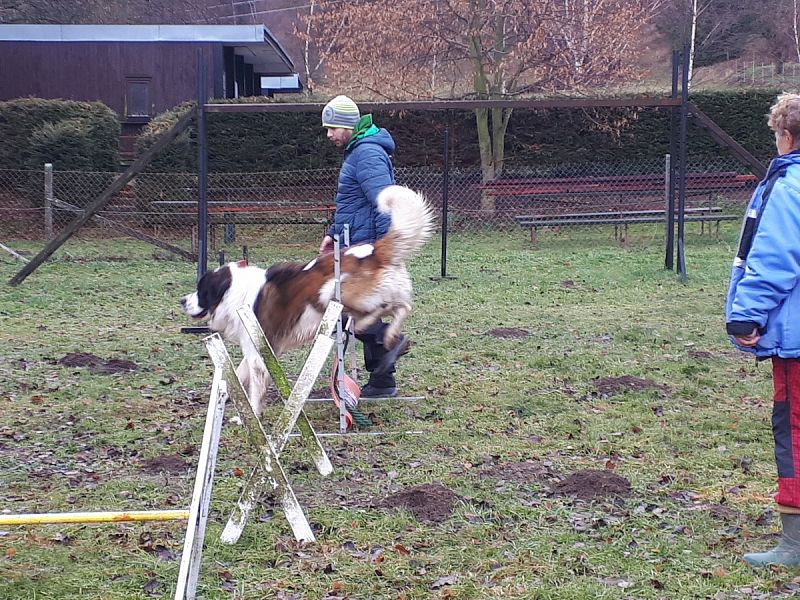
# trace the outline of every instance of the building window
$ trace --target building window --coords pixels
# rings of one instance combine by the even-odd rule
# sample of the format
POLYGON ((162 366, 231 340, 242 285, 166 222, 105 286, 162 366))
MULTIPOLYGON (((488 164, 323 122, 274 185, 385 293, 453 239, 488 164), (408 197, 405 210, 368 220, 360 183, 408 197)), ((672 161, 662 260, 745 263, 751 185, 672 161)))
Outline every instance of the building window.
POLYGON ((127 117, 147 117, 151 116, 150 105, 150 78, 126 78, 126 93, 125 104, 127 117))

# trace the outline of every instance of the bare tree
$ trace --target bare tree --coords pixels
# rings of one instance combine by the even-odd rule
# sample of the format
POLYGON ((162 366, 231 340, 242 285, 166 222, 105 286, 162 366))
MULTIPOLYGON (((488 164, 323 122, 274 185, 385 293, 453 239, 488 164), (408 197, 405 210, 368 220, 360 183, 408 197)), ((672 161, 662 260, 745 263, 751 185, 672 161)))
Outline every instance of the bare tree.
POLYGON ((799 64, 800 62, 800 37, 798 34, 798 0, 792 0, 793 6, 792 25, 792 29, 794 41, 795 50, 799 64))
MULTIPOLYGON (((329 49, 326 60, 326 82, 340 90, 357 90, 360 95, 383 99, 460 97, 484 99, 503 99, 533 94, 581 91, 630 74, 638 47, 637 40, 653 3, 646 0, 360 0, 342 3, 331 0, 318 0, 317 10, 307 16, 318 45, 329 49)), ((502 174, 505 136, 511 109, 477 109, 476 115, 483 179, 488 180, 502 174)))
POLYGON ((345 17, 341 15, 339 19, 320 21, 317 17, 322 0, 310 0, 307 13, 299 18, 299 23, 295 24, 294 33, 300 40, 302 44, 302 59, 305 78, 305 84, 304 93, 309 96, 313 94, 317 75, 322 72, 326 60, 332 53, 337 40, 341 34, 345 23, 345 17), (316 41, 320 39, 326 40, 322 45, 316 41))

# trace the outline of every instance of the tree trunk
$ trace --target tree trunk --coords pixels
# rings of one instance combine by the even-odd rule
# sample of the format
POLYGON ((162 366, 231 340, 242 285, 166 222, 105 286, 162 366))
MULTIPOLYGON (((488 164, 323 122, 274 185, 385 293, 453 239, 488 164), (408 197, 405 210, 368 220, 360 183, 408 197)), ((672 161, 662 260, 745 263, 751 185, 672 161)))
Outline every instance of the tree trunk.
POLYGON ((693 68, 695 56, 695 48, 698 12, 698 0, 692 0, 691 5, 691 17, 689 39, 689 52, 688 63, 687 88, 690 88, 693 75, 693 68))
MULTIPOLYGON (((475 109, 481 162, 482 182, 487 182, 503 174, 504 164, 505 136, 512 109, 475 109)), ((481 192, 481 210, 492 213, 496 212, 496 196, 487 192, 481 192)))
MULTIPOLYGON (((495 178, 495 164, 493 154, 493 146, 492 139, 489 128, 489 109, 483 108, 475 109, 481 164, 482 182, 486 182, 495 178)), ((494 213, 495 209, 495 196, 483 190, 481 193, 481 210, 494 213)))

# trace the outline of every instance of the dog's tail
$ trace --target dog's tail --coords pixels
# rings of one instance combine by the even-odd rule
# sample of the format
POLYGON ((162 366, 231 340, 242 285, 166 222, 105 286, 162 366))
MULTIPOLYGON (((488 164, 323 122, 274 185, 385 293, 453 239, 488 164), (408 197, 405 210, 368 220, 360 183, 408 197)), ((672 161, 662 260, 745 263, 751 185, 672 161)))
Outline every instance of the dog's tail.
POLYGON ((431 238, 434 228, 434 217, 431 207, 422 195, 406 187, 394 185, 388 187, 381 191, 377 198, 378 210, 391 216, 391 224, 387 234, 380 238, 376 244, 376 251, 387 250, 386 258, 391 262, 401 263, 415 254, 431 238))

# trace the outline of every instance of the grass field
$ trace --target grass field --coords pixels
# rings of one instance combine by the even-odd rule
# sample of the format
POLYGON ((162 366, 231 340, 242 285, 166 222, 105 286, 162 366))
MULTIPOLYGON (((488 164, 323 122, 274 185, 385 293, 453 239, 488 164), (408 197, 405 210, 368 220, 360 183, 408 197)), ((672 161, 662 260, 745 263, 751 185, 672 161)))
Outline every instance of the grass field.
MULTIPOLYGON (((219 534, 253 460, 240 426, 224 426, 199 590, 202 598, 343 599, 420 599, 769 598, 793 595, 800 586, 796 570, 753 571, 739 559, 742 551, 769 547, 778 522, 771 512, 775 473, 771 453, 769 364, 757 365, 730 348, 723 328, 723 301, 738 225, 728 223, 719 239, 687 228, 688 285, 665 269, 656 229, 634 232, 627 247, 615 243, 608 228, 562 237, 546 235, 534 250, 523 231, 500 235, 461 234, 450 237, 447 280, 431 280, 439 271, 439 248, 434 241, 410 266, 416 289, 416 308, 407 325, 414 349, 398 363, 401 392, 426 396, 422 402, 364 405, 377 422, 372 431, 420 431, 424 434, 324 438, 336 471, 324 480, 288 446, 284 464, 319 541, 297 545, 281 512, 266 501, 234 547, 219 543, 219 534), (412 490, 429 490, 406 510, 392 509, 412 490)), ((17 288, 4 285, 21 265, 5 254, 0 262, 0 511, 26 512, 179 508, 188 506, 213 369, 199 337, 178 333, 187 324, 177 300, 193 288, 195 266, 151 255, 153 250, 124 242, 73 241, 17 288), (64 366, 70 353, 91 353, 100 362, 92 367, 64 366), (101 367, 113 360, 131 361, 137 370, 109 374, 101 367)), ((175 586, 184 531, 180 523, 0 527, 0 599, 101 599, 170 598, 175 586)), ((309 259, 313 244, 273 246, 250 251, 262 265, 283 258, 309 259)), ((327 405, 309 407, 308 415, 318 431, 336 429, 335 413, 327 405)), ((301 352, 287 358, 287 374, 295 375, 303 361, 301 352)), ((16 249, 38 250, 36 246, 4 240, 16 249)))

